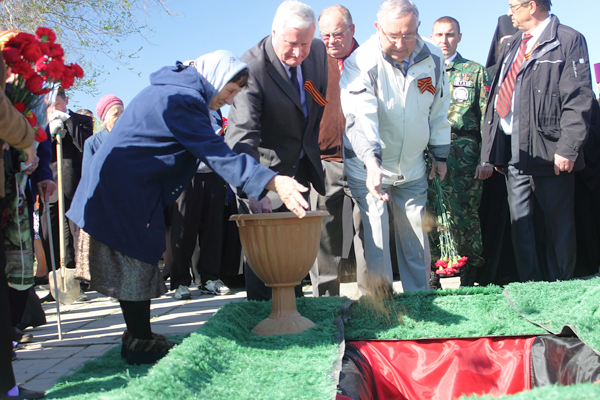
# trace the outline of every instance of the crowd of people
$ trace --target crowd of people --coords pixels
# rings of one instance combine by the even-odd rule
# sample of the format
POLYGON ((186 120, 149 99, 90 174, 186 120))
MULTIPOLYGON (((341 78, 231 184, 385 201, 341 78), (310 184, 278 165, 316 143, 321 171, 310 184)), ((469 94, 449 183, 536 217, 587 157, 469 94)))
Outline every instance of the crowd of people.
MULTIPOLYGON (((461 286, 564 280, 599 273, 600 215, 596 209, 600 196, 600 101, 594 98, 586 38, 550 13, 551 0, 510 0, 507 15, 500 18, 485 67, 457 53, 462 37, 459 20, 445 15, 434 22, 429 39, 420 32, 419 10, 411 0, 385 0, 379 8, 374 34, 360 45, 354 37, 355 29, 350 11, 340 4, 325 8, 317 18, 310 6, 295 0, 285 0, 276 11, 271 33, 239 58, 225 49, 162 68, 151 75, 150 84, 126 106, 114 93, 101 97, 94 111, 103 128, 94 134, 94 114, 87 109, 71 112, 64 89, 48 107, 47 140, 34 147, 31 127, 1 94, 0 119, 5 161, 20 154, 10 149, 24 149, 29 183, 26 194, 9 191, 14 172, 8 167, 1 171, 0 194, 7 188, 5 203, 20 195, 27 199, 28 215, 16 227, 32 231, 28 252, 35 253, 37 271, 3 267, 0 275, 1 371, 10 371, 12 343, 33 340, 23 329, 44 322, 31 316, 42 308, 32 286, 47 283, 50 265, 74 270, 81 283, 80 301, 86 301, 85 290, 94 290, 119 302, 127 328, 122 337, 122 354, 129 364, 152 363, 165 355, 173 345, 167 337, 151 332, 150 301, 165 294, 167 276, 176 299, 190 299, 192 283, 205 293, 223 296, 231 292, 223 277, 244 275, 248 300, 268 300, 272 295, 244 260, 236 230, 227 218, 234 213, 265 213, 291 211, 302 218, 310 206, 330 213, 323 219, 320 249, 310 275, 314 297, 339 295, 344 261, 353 260, 360 294, 372 294, 375 280, 391 291, 393 280, 401 280, 404 292, 442 288, 435 263, 441 256, 437 234, 426 220, 432 206, 431 181, 439 178, 454 223, 451 227, 459 254, 468 259, 459 272, 461 286), (57 134, 62 138, 61 193, 57 192, 57 134), (219 110, 227 104, 232 106, 226 119, 219 110), (60 216, 59 201, 67 214, 60 216)), ((13 375, 1 374, 0 398, 39 398, 42 394, 15 386, 13 375)), ((0 82, 5 83, 5 65, 0 61, 0 82)), ((51 293, 41 301, 55 301, 51 293)), ((300 284, 295 296, 304 295, 300 284)))

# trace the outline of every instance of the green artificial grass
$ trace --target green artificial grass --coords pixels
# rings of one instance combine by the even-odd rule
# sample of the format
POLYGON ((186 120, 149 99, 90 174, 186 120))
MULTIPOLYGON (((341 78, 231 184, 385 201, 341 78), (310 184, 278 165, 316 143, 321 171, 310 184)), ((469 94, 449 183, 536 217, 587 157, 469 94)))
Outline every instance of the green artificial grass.
POLYGON ((574 280, 562 282, 544 283, 545 282, 515 283, 507 286, 505 292, 516 310, 526 319, 544 328, 554 334, 560 334, 566 325, 585 343, 600 355, 600 276, 587 280, 574 280))
POLYGON ((393 302, 373 302, 368 298, 363 298, 356 304, 351 307, 351 319, 345 324, 345 340, 373 339, 381 340, 468 337, 491 336, 526 335, 544 334, 546 331, 522 318, 512 310, 500 288, 492 286, 488 287, 461 288, 456 290, 428 291, 394 295, 393 302), (380 311, 383 309, 389 311, 387 314, 380 311), (401 312, 401 318, 396 317, 401 312))
POLYGON ((462 396, 457 400, 493 400, 499 399, 520 400, 588 400, 600 398, 600 384, 585 383, 576 385, 566 386, 562 386, 554 385, 543 387, 534 388, 530 391, 526 391, 511 395, 494 397, 492 396, 462 396))
MULTIPOLYGON (((270 314, 271 302, 242 302, 230 303, 223 307, 206 323, 186 338, 163 359, 153 366, 129 366, 120 359, 119 348, 112 349, 101 357, 86 364, 72 375, 64 377, 48 392, 48 398, 63 399, 284 399, 313 400, 334 398, 336 381, 335 365, 339 358, 339 331, 333 321, 339 316, 349 317, 343 332, 346 340, 375 339, 379 340, 523 335, 536 335, 548 333, 540 325, 553 332, 560 332, 567 324, 597 352, 600 347, 600 332, 595 332, 600 315, 598 310, 600 283, 599 279, 553 283, 510 284, 504 289, 489 287, 397 294, 390 301, 378 301, 365 296, 344 311, 340 310, 348 299, 339 297, 298 299, 299 312, 318 325, 298 335, 263 337, 252 334, 251 329, 270 314)), ((581 384, 565 387, 544 387, 506 397, 515 400, 600 398, 600 385, 581 384)))
POLYGON ((271 302, 239 302, 226 304, 206 323, 177 346, 164 358, 150 368, 146 366, 129 366, 120 359, 120 349, 112 349, 100 358, 87 363, 72 375, 64 377, 47 393, 47 398, 66 399, 293 399, 303 400, 331 399, 337 388, 332 368, 339 355, 338 344, 335 338, 338 333, 333 323, 345 299, 336 297, 318 299, 308 298, 298 299, 298 309, 300 313, 313 321, 317 326, 300 334, 263 337, 251 334, 251 329, 270 314, 271 302))

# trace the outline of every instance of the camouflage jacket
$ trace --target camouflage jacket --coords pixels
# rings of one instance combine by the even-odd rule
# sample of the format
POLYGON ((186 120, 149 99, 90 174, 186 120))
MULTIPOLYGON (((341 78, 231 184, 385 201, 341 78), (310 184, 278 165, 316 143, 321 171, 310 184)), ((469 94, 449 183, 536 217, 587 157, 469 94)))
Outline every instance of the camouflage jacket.
POLYGON ((446 70, 451 91, 451 102, 448 114, 448 119, 452 128, 452 132, 461 131, 476 131, 480 140, 481 125, 485 111, 489 89, 490 81, 489 76, 483 66, 474 62, 467 60, 458 53, 453 61, 446 66, 446 70))

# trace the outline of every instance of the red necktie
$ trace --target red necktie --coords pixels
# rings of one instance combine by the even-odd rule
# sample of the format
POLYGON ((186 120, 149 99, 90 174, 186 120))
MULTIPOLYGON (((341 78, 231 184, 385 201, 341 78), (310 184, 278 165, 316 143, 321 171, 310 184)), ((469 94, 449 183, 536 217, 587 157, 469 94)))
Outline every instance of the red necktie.
POLYGON ((337 59, 337 61, 340 72, 343 72, 344 68, 344 62, 345 58, 341 58, 343 59, 337 59))
POLYGON ((529 34, 524 34, 517 54, 508 73, 502 83, 499 92, 498 100, 496 105, 496 109, 501 118, 505 118, 511 110, 511 105, 514 92, 516 77, 522 65, 525 55, 527 43, 531 38, 533 36, 529 34))

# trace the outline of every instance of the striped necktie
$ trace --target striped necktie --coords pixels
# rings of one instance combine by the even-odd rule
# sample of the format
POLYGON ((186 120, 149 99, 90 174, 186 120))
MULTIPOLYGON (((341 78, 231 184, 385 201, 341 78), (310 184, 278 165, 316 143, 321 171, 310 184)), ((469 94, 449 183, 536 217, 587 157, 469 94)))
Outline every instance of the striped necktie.
POLYGON ((508 73, 502 83, 499 92, 498 100, 496 105, 496 109, 501 118, 505 118, 511 110, 511 105, 514 92, 516 77, 520 69, 525 58, 525 54, 528 41, 533 37, 529 34, 524 34, 517 54, 508 73))

